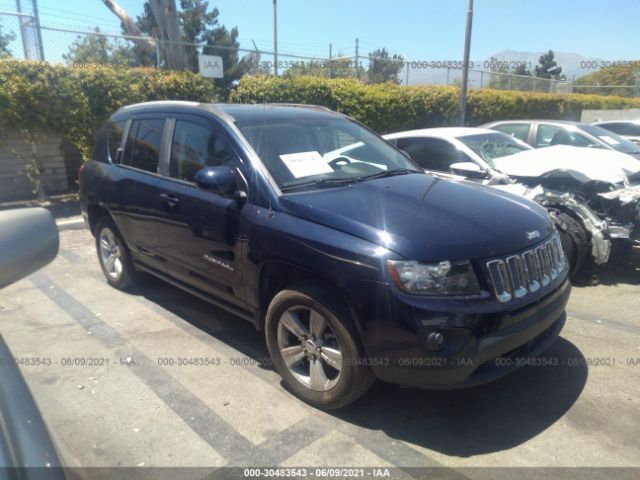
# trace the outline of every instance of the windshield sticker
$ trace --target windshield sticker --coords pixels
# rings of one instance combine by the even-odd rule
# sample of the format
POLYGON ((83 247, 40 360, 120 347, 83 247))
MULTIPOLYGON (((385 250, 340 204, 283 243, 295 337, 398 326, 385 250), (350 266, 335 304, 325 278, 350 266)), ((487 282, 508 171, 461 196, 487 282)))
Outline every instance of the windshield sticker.
POLYGON ((333 173, 334 170, 325 162, 319 152, 315 151, 310 151, 306 152, 302 152, 282 155, 279 156, 295 178, 299 178, 327 173, 333 173))
POLYGON ((609 136, 605 135, 601 136, 600 135, 600 139, 611 145, 619 145, 620 143, 620 142, 609 136))

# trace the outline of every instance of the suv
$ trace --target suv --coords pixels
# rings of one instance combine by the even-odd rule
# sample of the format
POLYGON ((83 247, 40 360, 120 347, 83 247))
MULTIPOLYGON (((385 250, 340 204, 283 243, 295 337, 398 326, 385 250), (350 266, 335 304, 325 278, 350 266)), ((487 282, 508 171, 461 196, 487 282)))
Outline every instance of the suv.
POLYGON ((264 332, 274 367, 297 396, 321 408, 339 408, 357 399, 377 378, 394 383, 427 388, 450 388, 475 385, 501 377, 523 363, 519 360, 537 355, 553 342, 564 325, 570 287, 559 238, 545 209, 531 201, 479 185, 437 178, 427 174, 403 153, 358 122, 324 108, 298 105, 218 105, 183 102, 153 102, 120 108, 99 132, 94 152, 80 172, 81 210, 96 240, 99 261, 108 282, 119 289, 131 285, 140 270, 155 275, 249 321, 264 332))

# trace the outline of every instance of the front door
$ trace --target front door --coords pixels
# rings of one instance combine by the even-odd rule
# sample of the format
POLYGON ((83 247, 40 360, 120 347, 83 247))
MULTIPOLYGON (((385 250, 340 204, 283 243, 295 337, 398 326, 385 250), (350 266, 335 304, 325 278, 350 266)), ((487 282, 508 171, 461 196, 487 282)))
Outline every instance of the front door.
POLYGON ((244 304, 244 290, 242 284, 241 243, 241 219, 244 203, 199 188, 194 184, 195 175, 200 169, 208 166, 227 165, 233 168, 243 169, 244 165, 219 126, 206 119, 195 116, 178 116, 171 121, 172 126, 167 168, 159 184, 158 192, 162 206, 162 218, 158 221, 159 244, 156 251, 164 260, 168 274, 178 280, 207 293, 212 294, 237 305, 244 304))

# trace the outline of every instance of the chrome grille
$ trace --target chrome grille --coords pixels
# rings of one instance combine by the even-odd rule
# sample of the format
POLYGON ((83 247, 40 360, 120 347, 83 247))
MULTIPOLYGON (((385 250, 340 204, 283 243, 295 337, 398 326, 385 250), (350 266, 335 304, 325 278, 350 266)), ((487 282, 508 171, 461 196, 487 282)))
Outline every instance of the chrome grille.
POLYGON ((497 299, 501 302, 507 302, 515 298, 520 298, 534 292, 547 285, 558 277, 566 267, 566 260, 558 234, 554 233, 550 239, 525 252, 502 259, 492 260, 486 263, 487 270, 491 287, 497 299))

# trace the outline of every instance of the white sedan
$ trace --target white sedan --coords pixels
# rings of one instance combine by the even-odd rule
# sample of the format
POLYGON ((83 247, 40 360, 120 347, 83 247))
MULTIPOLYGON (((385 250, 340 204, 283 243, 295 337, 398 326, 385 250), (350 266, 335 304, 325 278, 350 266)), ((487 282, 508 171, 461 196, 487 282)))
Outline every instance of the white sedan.
POLYGON ((575 273, 588 255, 598 264, 607 263, 611 248, 611 239, 621 239, 633 245, 640 240, 640 219, 636 210, 640 197, 640 161, 630 156, 611 150, 581 148, 561 145, 540 149, 534 149, 520 140, 504 133, 482 128, 452 127, 415 130, 388 134, 383 137, 412 157, 426 171, 438 176, 473 181, 529 198, 545 206, 559 228, 565 250, 575 273), (629 215, 635 220, 629 223, 629 215))

